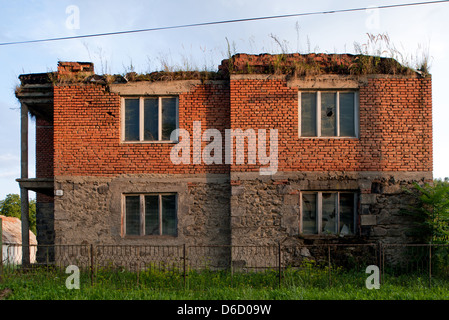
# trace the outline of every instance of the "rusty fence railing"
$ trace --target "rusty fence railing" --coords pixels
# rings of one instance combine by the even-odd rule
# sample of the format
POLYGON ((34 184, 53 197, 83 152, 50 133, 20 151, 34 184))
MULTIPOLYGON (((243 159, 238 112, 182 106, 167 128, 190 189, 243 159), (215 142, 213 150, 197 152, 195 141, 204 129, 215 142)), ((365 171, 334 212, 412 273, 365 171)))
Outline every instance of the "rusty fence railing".
POLYGON ((22 265, 21 246, 2 243, 0 269, 0 280, 19 274, 29 276, 40 274, 47 280, 51 278, 62 280, 66 278, 67 266, 74 266, 79 269, 83 280, 91 285, 107 283, 118 287, 138 285, 166 289, 186 288, 191 289, 201 289, 225 284, 231 286, 245 285, 270 287, 293 286, 316 286, 323 287, 336 286, 350 282, 364 287, 367 274, 367 266, 376 266, 380 273, 380 282, 391 281, 405 276, 425 279, 429 287, 440 284, 441 279, 449 281, 449 245, 407 244, 384 244, 378 243, 362 244, 285 245, 280 243, 266 246, 194 245, 161 246, 147 245, 46 245, 30 246, 30 264, 22 265))

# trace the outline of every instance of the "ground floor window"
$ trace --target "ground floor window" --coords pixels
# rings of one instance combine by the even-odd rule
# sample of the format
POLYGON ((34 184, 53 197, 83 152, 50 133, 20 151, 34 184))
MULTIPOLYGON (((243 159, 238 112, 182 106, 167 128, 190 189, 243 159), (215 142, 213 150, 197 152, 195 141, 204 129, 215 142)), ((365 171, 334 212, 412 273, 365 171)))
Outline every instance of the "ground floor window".
POLYGON ((137 236, 152 235, 162 235, 177 236, 177 198, 176 194, 162 193, 164 194, 130 194, 124 195, 124 224, 123 229, 125 235, 137 236))
POLYGON ((300 228, 302 234, 330 234, 351 235, 355 234, 357 207, 357 194, 353 192, 315 191, 313 192, 301 192, 301 199, 300 228))

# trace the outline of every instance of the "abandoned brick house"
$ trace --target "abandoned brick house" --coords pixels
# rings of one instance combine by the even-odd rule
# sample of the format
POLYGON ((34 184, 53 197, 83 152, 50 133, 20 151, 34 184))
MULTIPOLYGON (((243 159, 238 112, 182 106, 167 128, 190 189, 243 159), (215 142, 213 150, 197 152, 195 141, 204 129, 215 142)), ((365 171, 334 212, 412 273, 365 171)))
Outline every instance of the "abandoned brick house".
MULTIPOLYGON (((27 114, 34 116, 36 123, 36 178, 29 178, 25 166, 18 182, 25 197, 30 189, 37 192, 37 239, 39 244, 76 244, 235 245, 266 245, 279 243, 312 243, 321 241, 352 242, 380 241, 391 243, 411 242, 406 230, 407 220, 399 211, 409 205, 409 199, 402 189, 414 183, 432 181, 432 110, 431 77, 400 65, 394 60, 351 55, 314 54, 258 55, 238 54, 222 62, 217 72, 161 72, 144 75, 132 73, 123 76, 95 75, 93 63, 77 62, 59 62, 57 72, 20 75, 21 84, 15 93, 22 106, 22 166, 27 160, 27 114), (244 147, 249 151, 251 134, 260 135, 262 130, 277 130, 276 171, 261 174, 259 169, 268 166, 248 152, 240 162, 233 158, 209 163, 195 159, 195 146, 204 152, 212 139, 200 135, 200 146, 193 141, 196 125, 204 133, 208 128, 222 134, 223 149, 214 148, 214 156, 230 151, 224 144, 227 131, 236 134, 240 129, 246 136, 244 147), (173 148, 184 139, 173 139, 171 133, 176 127, 190 133, 188 161, 174 163, 170 156, 173 148)), ((276 141, 267 136, 266 146, 274 146, 276 141)))

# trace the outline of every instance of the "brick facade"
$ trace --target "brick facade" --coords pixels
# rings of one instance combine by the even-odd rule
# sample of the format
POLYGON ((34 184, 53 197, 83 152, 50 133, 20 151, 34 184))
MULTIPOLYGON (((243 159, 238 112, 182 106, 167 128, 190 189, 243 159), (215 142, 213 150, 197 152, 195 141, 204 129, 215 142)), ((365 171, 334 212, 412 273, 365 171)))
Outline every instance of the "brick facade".
MULTIPOLYGON (((279 171, 415 171, 432 172, 432 114, 431 81, 429 77, 425 78, 397 76, 373 76, 359 87, 360 134, 358 139, 348 138, 330 139, 316 138, 298 138, 298 87, 289 86, 286 79, 231 79, 229 84, 212 82, 197 85, 192 89, 179 95, 179 127, 193 133, 193 121, 201 121, 203 131, 209 128, 219 129, 224 137, 224 129, 277 129, 279 133, 279 171)), ((173 144, 129 144, 120 142, 120 113, 121 103, 119 94, 110 92, 102 85, 78 85, 57 85, 54 90, 55 138, 55 175, 96 176, 142 173, 226 173, 230 170, 228 165, 206 165, 202 164, 172 165, 169 154, 173 144)), ((232 165, 232 171, 258 171, 259 165, 232 165)), ((44 160, 48 169, 37 163, 38 172, 42 172, 42 176, 51 176, 50 161, 44 160)), ((53 149, 49 146, 49 153, 38 152, 40 158, 49 157, 53 149)))
MULTIPOLYGON (((78 176, 112 176, 122 174, 157 173, 170 173, 174 174, 189 173, 221 173, 230 172, 227 165, 195 165, 192 158, 191 165, 174 165, 170 160, 170 151, 174 144, 158 143, 139 143, 135 144, 121 143, 120 138, 120 117, 121 101, 119 95, 108 92, 104 86, 94 85, 77 85, 69 86, 64 85, 55 87, 55 100, 54 104, 55 112, 55 176, 71 175, 78 176)), ((201 121, 202 129, 213 128, 220 130, 224 133, 224 129, 229 127, 229 85, 209 83, 195 86, 191 91, 179 95, 179 127, 193 133, 193 121, 201 121)), ((208 145, 204 141, 203 146, 208 145)))
MULTIPOLYGON (((287 86, 287 80, 261 80, 255 79, 231 80, 231 124, 233 128, 240 128, 244 130, 248 128, 275 128, 279 130, 279 171, 419 171, 428 172, 432 171, 432 115, 431 82, 429 78, 373 77, 359 88, 360 137, 356 139, 352 138, 298 138, 298 88, 287 86)), ((258 166, 240 165, 232 167, 232 171, 258 171, 258 166)))

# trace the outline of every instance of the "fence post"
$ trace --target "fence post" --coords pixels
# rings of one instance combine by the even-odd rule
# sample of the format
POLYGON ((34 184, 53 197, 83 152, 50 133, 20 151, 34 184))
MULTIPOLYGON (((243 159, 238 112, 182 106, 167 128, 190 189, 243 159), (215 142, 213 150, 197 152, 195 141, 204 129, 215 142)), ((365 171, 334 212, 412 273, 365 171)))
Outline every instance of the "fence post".
POLYGON ((328 243, 328 272, 329 282, 329 286, 330 288, 332 284, 331 283, 331 259, 330 250, 330 246, 328 243))
POLYGON ((234 250, 233 249, 234 246, 231 243, 230 248, 230 270, 231 282, 231 286, 232 288, 234 284, 233 279, 234 272, 233 265, 234 250))
POLYGON ((432 269, 432 244, 429 244, 429 288, 431 288, 432 269))
POLYGON ((183 247, 183 269, 184 285, 184 289, 186 289, 186 245, 184 242, 183 247))
POLYGON ((93 244, 91 244, 90 247, 90 272, 91 282, 91 286, 93 286, 94 278, 94 257, 93 244))
POLYGON ((279 288, 281 288, 282 280, 282 270, 281 263, 282 259, 281 254, 281 244, 282 243, 278 242, 278 260, 279 282, 279 288))
POLYGON ((382 284, 383 280, 383 274, 382 257, 382 244, 379 240, 378 245, 378 254, 377 261, 380 271, 380 284, 382 284))

